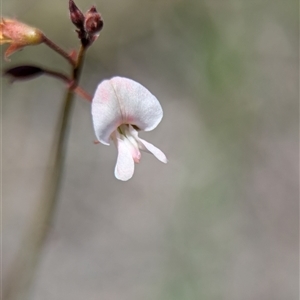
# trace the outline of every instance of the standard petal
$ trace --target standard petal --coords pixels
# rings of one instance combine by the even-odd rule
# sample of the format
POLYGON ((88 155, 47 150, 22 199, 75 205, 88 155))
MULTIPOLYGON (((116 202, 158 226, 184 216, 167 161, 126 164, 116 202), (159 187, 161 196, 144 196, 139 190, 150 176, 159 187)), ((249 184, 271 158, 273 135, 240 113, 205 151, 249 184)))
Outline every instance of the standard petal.
POLYGON ((133 175, 134 171, 134 161, 130 150, 123 139, 118 138, 116 140, 115 139, 118 150, 118 156, 115 168, 115 177, 120 180, 125 181, 129 180, 133 175))
POLYGON ((159 102, 155 96, 150 93, 145 87, 138 83, 130 79, 122 77, 114 77, 110 80, 113 86, 120 105, 124 124, 129 124, 136 125, 140 129, 145 131, 149 131, 154 129, 160 122, 163 116, 163 111, 161 106, 159 102))
POLYGON ((150 143, 140 138, 139 139, 139 143, 140 149, 153 154, 157 159, 164 163, 168 163, 166 162, 168 161, 164 153, 159 149, 150 143))
POLYGON ((110 145, 110 136, 117 128, 122 122, 122 117, 120 105, 113 86, 111 80, 105 80, 98 85, 97 89, 93 98, 91 107, 93 123, 94 127, 95 134, 100 142, 106 145, 110 145))

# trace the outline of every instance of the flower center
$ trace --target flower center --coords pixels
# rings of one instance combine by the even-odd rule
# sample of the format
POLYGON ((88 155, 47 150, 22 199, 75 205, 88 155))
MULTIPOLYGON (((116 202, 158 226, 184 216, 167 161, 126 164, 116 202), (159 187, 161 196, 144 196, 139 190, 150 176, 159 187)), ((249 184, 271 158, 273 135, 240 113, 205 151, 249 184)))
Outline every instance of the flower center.
POLYGON ((125 124, 123 124, 117 128, 118 134, 119 132, 119 137, 125 144, 129 149, 133 159, 135 163, 139 163, 141 156, 141 152, 140 154, 138 143, 135 137, 131 132, 130 127, 132 126, 125 124))

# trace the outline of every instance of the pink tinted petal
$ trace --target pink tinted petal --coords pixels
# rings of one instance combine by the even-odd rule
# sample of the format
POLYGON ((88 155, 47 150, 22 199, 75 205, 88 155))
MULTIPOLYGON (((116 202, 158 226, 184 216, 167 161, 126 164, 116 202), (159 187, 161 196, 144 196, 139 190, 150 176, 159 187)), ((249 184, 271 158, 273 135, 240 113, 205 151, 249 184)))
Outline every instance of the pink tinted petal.
POLYGON ((119 101, 123 118, 123 123, 128 124, 136 125, 140 129, 145 131, 149 131, 154 129, 160 122, 163 116, 163 111, 161 106, 159 102, 155 96, 150 93, 145 87, 138 83, 130 79, 121 77, 113 77, 111 81, 119 101))
POLYGON ((92 116, 95 133, 96 136, 100 142, 106 145, 109 145, 110 136, 117 128, 122 122, 122 117, 120 105, 113 86, 111 80, 105 80, 99 84, 93 98, 91 107, 92 111, 92 116))
POLYGON ((131 136, 127 136, 124 138, 124 142, 128 148, 129 148, 133 159, 135 163, 139 163, 141 158, 141 153, 140 153, 138 145, 136 140, 131 136))
POLYGON ((120 180, 125 181, 129 180, 133 175, 134 171, 134 161, 129 147, 127 146, 125 141, 119 138, 116 139, 116 143, 118 150, 118 156, 115 168, 115 177, 120 180))
POLYGON ((139 139, 140 149, 153 154, 157 159, 164 163, 168 163, 166 162, 168 161, 164 153, 159 149, 150 143, 140 138, 139 139))

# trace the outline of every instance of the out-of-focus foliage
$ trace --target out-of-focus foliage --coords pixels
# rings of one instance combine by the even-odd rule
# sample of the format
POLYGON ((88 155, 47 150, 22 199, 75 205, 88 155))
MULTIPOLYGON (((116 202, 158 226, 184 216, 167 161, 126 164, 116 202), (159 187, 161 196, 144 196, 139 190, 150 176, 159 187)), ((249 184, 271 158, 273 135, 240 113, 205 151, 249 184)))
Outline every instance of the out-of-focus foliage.
MULTIPOLYGON (((45 247, 31 299, 164 299, 293 300, 299 297, 298 278, 299 117, 298 89, 299 81, 299 30, 298 1, 198 0, 153 1, 113 0, 94 3, 79 0, 75 3, 84 10, 95 3, 105 22, 98 41, 89 49, 81 83, 92 94, 99 82, 105 78, 117 75, 129 77, 144 84, 160 101, 164 109, 164 120, 156 131, 144 135, 167 154, 170 162, 164 166, 145 154, 132 180, 126 183, 117 182, 113 176, 116 153, 113 147, 95 146, 89 104, 78 98, 74 112, 61 199, 51 236, 45 247)), ((49 78, 39 78, 34 81, 9 85, 4 79, 2 88, 3 146, 3 245, 4 251, 3 274, 7 273, 40 195, 56 121, 64 91, 61 83, 49 78)), ((51 38, 69 50, 77 47, 76 35, 68 18, 68 1, 3 0, 3 15, 17 18, 42 30, 51 38)), ((11 62, 2 64, 6 68, 22 63, 39 63, 64 71, 69 66, 57 55, 42 45, 27 48, 11 57, 11 62)))

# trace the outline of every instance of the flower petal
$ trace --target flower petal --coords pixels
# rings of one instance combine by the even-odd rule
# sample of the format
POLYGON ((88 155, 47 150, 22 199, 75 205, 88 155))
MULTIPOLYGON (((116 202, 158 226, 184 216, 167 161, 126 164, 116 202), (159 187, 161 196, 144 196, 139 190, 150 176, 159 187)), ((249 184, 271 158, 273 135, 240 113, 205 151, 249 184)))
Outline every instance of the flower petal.
POLYGON ((95 93, 91 106, 93 123, 96 136, 100 142, 106 145, 110 144, 109 140, 111 135, 117 128, 122 122, 122 116, 120 106, 113 86, 110 80, 105 80, 99 84, 95 93))
POLYGON ((132 138, 135 139, 138 144, 139 148, 140 149, 146 152, 153 154, 156 158, 165 163, 168 161, 164 153, 159 149, 152 144, 142 139, 138 136, 138 131, 134 129, 131 125, 128 126, 129 136, 130 136, 134 137, 132 138))
POLYGON ((4 56, 7 61, 9 61, 8 57, 13 54, 13 53, 18 51, 22 49, 24 46, 19 45, 15 44, 11 44, 7 49, 5 52, 4 56))
POLYGON ((122 77, 115 77, 111 79, 111 81, 113 86, 117 97, 120 104, 123 118, 123 123, 128 124, 136 125, 140 129, 145 131, 149 131, 154 129, 160 122, 163 116, 163 111, 161 106, 159 102, 155 96, 150 93, 150 91, 140 84, 130 79, 122 77))
POLYGON ((120 180, 125 181, 129 180, 133 175, 134 171, 134 162, 130 149, 126 144, 125 141, 119 138, 116 138, 115 140, 118 150, 118 156, 115 168, 115 177, 120 180))
POLYGON ((168 161, 164 153, 159 149, 152 144, 140 138, 139 139, 139 143, 140 149, 153 154, 157 159, 164 163, 168 163, 166 162, 168 161))
POLYGON ((111 134, 122 124, 130 124, 135 125, 142 130, 149 131, 155 128, 160 122, 163 116, 163 112, 159 101, 144 87, 140 84, 128 78, 114 77, 112 79, 101 82, 96 91, 92 103, 92 114, 95 133, 99 141, 104 144, 109 145, 109 139, 111 134))

